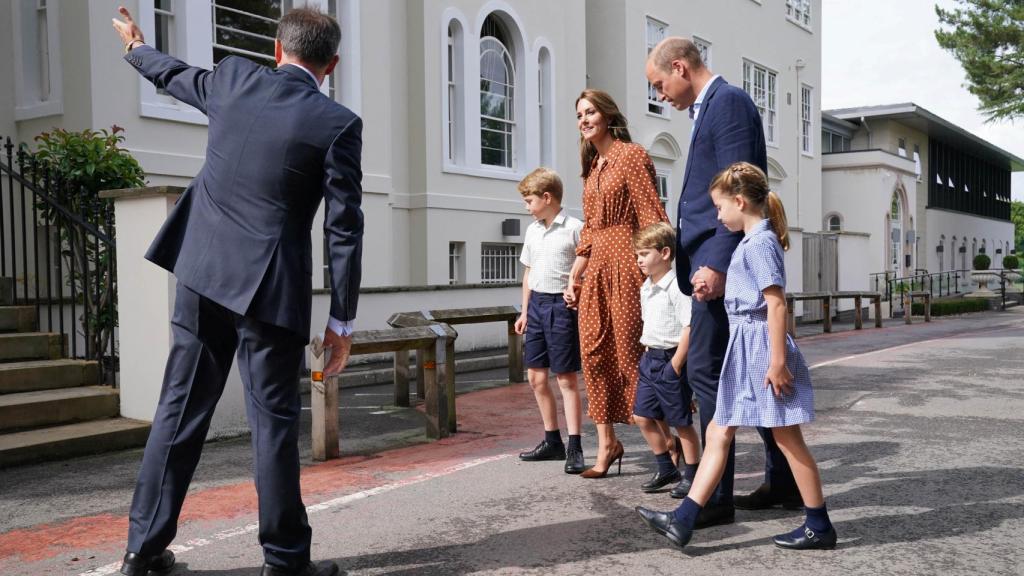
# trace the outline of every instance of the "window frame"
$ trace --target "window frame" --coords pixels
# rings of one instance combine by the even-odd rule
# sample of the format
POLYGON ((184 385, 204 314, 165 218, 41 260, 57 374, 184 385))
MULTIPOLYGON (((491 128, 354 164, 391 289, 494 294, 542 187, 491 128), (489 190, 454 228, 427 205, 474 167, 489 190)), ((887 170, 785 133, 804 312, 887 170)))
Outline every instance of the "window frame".
POLYGON ((480 284, 499 284, 520 282, 522 278, 522 266, 519 260, 519 255, 522 249, 522 244, 499 242, 482 242, 480 246, 480 284), (495 273, 495 277, 485 278, 485 272, 490 265, 491 270, 501 269, 497 272, 506 272, 505 276, 495 273), (488 250, 495 251, 500 249, 505 251, 501 253, 489 253, 488 250), (512 271, 512 278, 507 275, 509 266, 512 271), (489 258, 495 260, 488 262, 489 258))
MULTIPOLYGON (((644 21, 645 57, 650 54, 654 47, 662 40, 668 36, 669 24, 663 20, 649 14, 644 14, 644 21), (661 26, 660 32, 661 36, 653 41, 651 36, 652 24, 661 26)), ((645 80, 647 88, 646 105, 646 113, 651 116, 664 119, 671 119, 671 107, 665 102, 658 100, 657 92, 650 83, 645 80)))
POLYGON ((814 140, 811 135, 814 134, 814 112, 813 89, 810 85, 805 84, 801 84, 800 97, 801 146, 801 152, 803 155, 813 157, 814 153, 814 140))
POLYGON ((761 115, 766 145, 777 149, 781 140, 781 127, 778 122, 778 72, 747 58, 743 58, 742 65, 743 89, 750 96, 761 115), (763 106, 759 103, 756 91, 759 71, 762 77, 760 89, 764 92, 764 98, 763 106))
POLYGON ((14 0, 11 5, 14 76, 14 120, 19 121, 63 114, 63 92, 60 35, 60 14, 59 3, 54 0, 14 0), (26 19, 26 7, 33 13, 27 17, 34 24, 31 39, 35 41, 35 46, 27 50, 25 44, 28 40, 21 25, 26 19), (39 52, 41 23, 40 12, 45 13, 46 52, 45 57, 39 52), (42 96, 45 75, 46 99, 42 96))
POLYGON ((785 4, 786 10, 786 17, 788 21, 809 32, 812 32, 811 7, 813 4, 811 0, 786 0, 785 4))
POLYGON ((713 43, 699 36, 695 35, 692 38, 693 44, 697 47, 699 52, 701 52, 702 61, 705 67, 709 69, 713 69, 713 65, 712 60, 713 60, 712 49, 713 43))

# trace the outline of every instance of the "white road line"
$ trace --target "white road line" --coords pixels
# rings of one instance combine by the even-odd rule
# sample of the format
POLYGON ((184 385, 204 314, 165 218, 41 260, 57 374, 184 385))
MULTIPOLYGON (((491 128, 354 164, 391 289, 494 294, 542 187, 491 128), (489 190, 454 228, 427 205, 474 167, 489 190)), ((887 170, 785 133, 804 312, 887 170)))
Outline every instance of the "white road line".
MULTIPOLYGON (((350 503, 426 481, 456 473, 463 470, 511 457, 514 453, 506 453, 493 456, 478 458, 450 466, 435 472, 429 472, 388 484, 336 498, 306 507, 307 515, 342 506, 350 503)), ((196 538, 179 545, 175 545, 168 547, 177 555, 195 549, 204 547, 217 542, 258 531, 258 523, 251 523, 218 532, 205 538, 196 538)), ((77 576, 110 576, 118 573, 121 563, 116 562, 81 573, 77 576)))
POLYGON ((985 329, 974 331, 962 332, 925 340, 908 343, 863 353, 850 355, 814 364, 809 367, 810 370, 844 362, 877 354, 894 351, 905 348, 954 338, 984 332, 997 332, 1011 330, 1019 330, 1021 326, 1004 326, 991 329, 985 329))

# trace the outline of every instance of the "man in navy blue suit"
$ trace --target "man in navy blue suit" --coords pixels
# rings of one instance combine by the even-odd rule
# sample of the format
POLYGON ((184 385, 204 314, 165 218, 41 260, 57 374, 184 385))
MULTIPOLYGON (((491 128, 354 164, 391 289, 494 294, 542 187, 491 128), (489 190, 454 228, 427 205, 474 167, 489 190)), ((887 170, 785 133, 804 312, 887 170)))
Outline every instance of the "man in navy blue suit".
MULTIPOLYGON (((647 78, 662 99, 681 111, 689 111, 693 124, 682 192, 678 204, 676 272, 680 290, 693 296, 690 344, 687 361, 687 376, 698 401, 702 436, 715 412, 719 378, 729 333, 728 321, 723 302, 725 279, 732 253, 744 234, 730 232, 720 223, 709 193, 710 182, 717 173, 739 160, 749 162, 767 172, 767 158, 761 118, 751 98, 742 90, 733 86, 704 66, 698 48, 690 41, 676 36, 664 40, 652 50, 646 65, 647 78)), ((734 508, 749 509, 767 508, 779 504, 799 507, 801 501, 786 460, 778 449, 768 429, 758 429, 766 445, 765 483, 751 495, 733 497, 734 445, 730 450, 725 470, 717 490, 700 513, 696 527, 734 522, 734 508)), ((688 485, 673 491, 673 497, 684 498, 688 485)))
POLYGON ((206 114, 210 122, 205 164, 175 206, 145 257, 175 274, 178 282, 172 324, 173 340, 158 405, 131 507, 127 552, 120 572, 129 576, 168 571, 175 557, 167 548, 176 534, 178 516, 235 355, 243 382, 252 437, 255 482, 259 501, 259 539, 264 551, 263 576, 337 575, 337 564, 310 562, 311 533, 300 491, 298 439, 300 404, 298 377, 310 328, 312 273, 311 226, 321 200, 325 200, 325 232, 332 289, 325 345, 332 350, 326 374, 341 373, 348 358, 360 284, 363 223, 361 208, 361 119, 320 92, 319 86, 337 65, 340 28, 332 17, 307 8, 291 11, 280 20, 275 44, 276 70, 236 56, 223 59, 213 72, 191 66, 148 46, 127 10, 119 8, 123 19, 112 21, 125 46, 125 59, 155 86, 206 114))

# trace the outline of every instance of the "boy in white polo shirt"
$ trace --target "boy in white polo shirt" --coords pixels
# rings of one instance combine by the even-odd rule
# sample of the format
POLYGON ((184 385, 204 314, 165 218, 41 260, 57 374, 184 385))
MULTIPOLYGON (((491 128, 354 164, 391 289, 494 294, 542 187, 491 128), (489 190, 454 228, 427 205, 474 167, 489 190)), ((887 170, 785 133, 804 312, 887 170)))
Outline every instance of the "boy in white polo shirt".
POLYGON ((672 265, 676 243, 674 228, 663 221, 634 233, 633 242, 639 268, 647 277, 640 291, 643 327, 640 343, 647 348, 640 362, 638 384, 634 406, 634 419, 655 456, 658 468, 654 476, 640 487, 645 492, 655 492, 672 483, 678 483, 671 495, 677 498, 685 498, 696 472, 699 456, 698 436, 693 426, 691 403, 692 392, 686 380, 685 365, 690 332, 691 300, 679 290, 672 265), (678 464, 673 462, 671 453, 675 448, 675 440, 669 427, 676 428, 682 448, 678 464))
POLYGON ((581 416, 581 402, 576 373, 581 369, 577 312, 568 308, 562 296, 566 288, 583 225, 582 221, 567 214, 561 208, 563 189, 561 180, 554 170, 541 167, 528 174, 518 186, 528 211, 536 220, 527 228, 520 260, 525 267, 521 315, 514 325, 517 334, 524 334, 524 352, 529 380, 540 410, 545 431, 545 439, 532 450, 519 454, 522 461, 565 460, 565 473, 578 474, 585 468, 580 438, 581 416), (562 396, 569 441, 567 447, 562 441, 559 429, 556 400, 549 386, 549 371, 554 372, 562 396))

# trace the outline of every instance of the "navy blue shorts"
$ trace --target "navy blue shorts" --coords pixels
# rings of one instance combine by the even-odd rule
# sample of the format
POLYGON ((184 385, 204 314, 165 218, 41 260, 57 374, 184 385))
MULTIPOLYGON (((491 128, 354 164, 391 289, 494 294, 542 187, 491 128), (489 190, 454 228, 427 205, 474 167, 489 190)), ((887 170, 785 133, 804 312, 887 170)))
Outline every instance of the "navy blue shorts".
POLYGON ((633 412, 637 416, 663 421, 670 426, 678 427, 691 425, 693 421, 690 405, 692 397, 692 392, 687 382, 685 364, 681 375, 677 375, 671 365, 671 359, 675 352, 674 348, 668 350, 648 349, 640 359, 638 384, 633 412))
POLYGON ((554 374, 574 373, 580 370, 581 364, 577 311, 568 309, 561 294, 551 294, 531 292, 527 314, 527 327, 524 339, 524 351, 526 366, 530 368, 549 368, 554 374))

